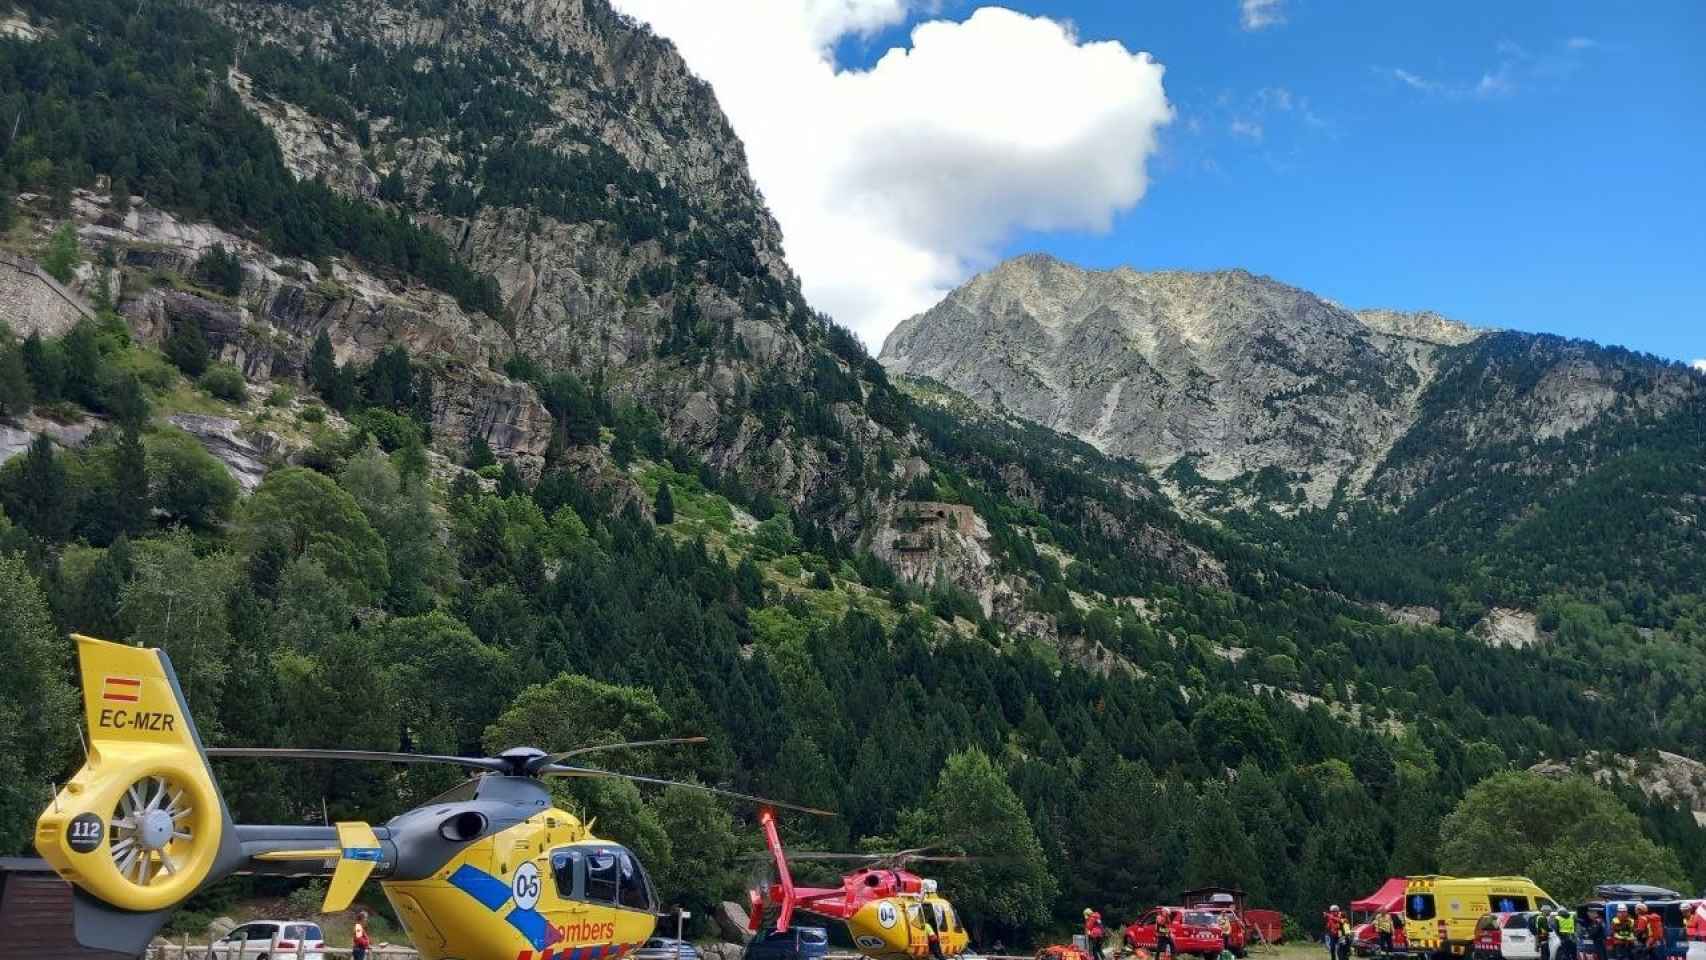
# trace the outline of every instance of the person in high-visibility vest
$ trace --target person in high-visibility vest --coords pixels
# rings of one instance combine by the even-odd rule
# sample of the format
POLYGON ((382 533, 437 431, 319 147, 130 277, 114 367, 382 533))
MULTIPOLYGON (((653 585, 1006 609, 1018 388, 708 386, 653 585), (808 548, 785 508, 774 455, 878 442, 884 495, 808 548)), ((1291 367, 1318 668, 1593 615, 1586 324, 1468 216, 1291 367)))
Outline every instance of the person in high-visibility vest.
POLYGON ((1392 913, 1383 910, 1376 913, 1374 920, 1374 926, 1379 946, 1379 950, 1382 955, 1390 955, 1393 948, 1393 935, 1394 927, 1392 913))
POLYGON ((1529 929, 1534 935, 1539 956, 1539 960, 1551 960, 1550 939, 1552 931, 1551 924, 1550 908, 1545 908, 1530 915, 1529 922, 1529 929))
POLYGON ((1626 904, 1619 904, 1609 926, 1609 936, 1612 947, 1612 956, 1618 960, 1634 960, 1634 952, 1636 944, 1636 926, 1626 904))
POLYGON ((1576 960, 1576 917, 1574 912, 1567 908, 1561 908, 1556 915, 1556 924, 1559 941, 1559 947, 1557 960, 1576 960))

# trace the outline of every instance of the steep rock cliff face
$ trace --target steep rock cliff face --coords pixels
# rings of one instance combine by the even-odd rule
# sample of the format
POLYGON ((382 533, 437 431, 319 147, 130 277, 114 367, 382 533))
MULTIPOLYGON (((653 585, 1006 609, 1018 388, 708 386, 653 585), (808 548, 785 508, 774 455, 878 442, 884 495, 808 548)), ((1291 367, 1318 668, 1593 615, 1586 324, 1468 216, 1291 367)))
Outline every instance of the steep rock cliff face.
MULTIPOLYGON (((807 308, 783 256, 780 231, 747 171, 743 149, 706 84, 692 75, 670 44, 612 10, 604 0, 489 0, 263 3, 205 0, 198 4, 245 39, 227 83, 273 132, 291 172, 352 196, 412 208, 414 218, 444 235, 469 265, 498 279, 508 313, 502 338, 408 344, 472 367, 493 353, 525 355, 549 370, 569 370, 661 413, 670 439, 699 448, 712 464, 796 504, 839 481, 845 451, 750 416, 744 400, 766 376, 799 382, 812 363, 825 329, 807 308), (263 54, 270 45, 325 66, 324 84, 342 84, 336 109, 291 101, 291 85, 269 74, 263 54), (587 165, 588 175, 570 183, 515 173, 517 150, 535 165, 542 154, 587 165), (414 108, 422 96, 443 98, 441 115, 414 108)), ((337 342, 358 343, 396 327, 385 318, 359 312, 325 318, 337 342)), ((841 412, 851 441, 878 431, 854 408, 841 412)))
MULTIPOLYGON (((511 380, 493 369, 509 353, 507 333, 491 318, 462 311, 451 297, 417 284, 383 280, 341 260, 328 262, 328 272, 310 262, 275 256, 258 243, 205 224, 187 223, 134 197, 123 215, 115 213, 110 196, 79 192, 72 210, 84 248, 112 250, 118 265, 109 278, 116 307, 142 342, 159 345, 177 323, 198 322, 214 352, 257 383, 299 378, 312 342, 322 330, 328 334, 339 362, 364 364, 395 342, 432 366, 434 378, 433 430, 436 442, 449 451, 463 451, 472 437, 480 436, 500 455, 536 475, 551 434, 551 418, 529 385, 511 380), (199 256, 219 245, 243 258, 243 286, 234 298, 220 298, 199 290, 154 285, 150 280, 192 275, 199 256)), ((14 317, 15 332, 54 335, 57 313, 36 311, 14 317)), ((98 280, 97 270, 86 264, 74 285, 88 292, 98 280)))

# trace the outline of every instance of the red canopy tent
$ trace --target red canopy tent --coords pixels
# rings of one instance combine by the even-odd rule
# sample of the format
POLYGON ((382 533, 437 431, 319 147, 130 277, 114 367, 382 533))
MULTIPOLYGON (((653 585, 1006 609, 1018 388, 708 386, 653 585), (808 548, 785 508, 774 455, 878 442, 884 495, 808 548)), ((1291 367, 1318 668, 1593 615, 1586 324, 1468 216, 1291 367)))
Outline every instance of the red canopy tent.
POLYGON ((1402 907, 1406 893, 1407 877, 1392 877, 1387 880, 1372 894, 1351 902, 1350 907, 1353 915, 1358 915, 1397 911, 1402 907))

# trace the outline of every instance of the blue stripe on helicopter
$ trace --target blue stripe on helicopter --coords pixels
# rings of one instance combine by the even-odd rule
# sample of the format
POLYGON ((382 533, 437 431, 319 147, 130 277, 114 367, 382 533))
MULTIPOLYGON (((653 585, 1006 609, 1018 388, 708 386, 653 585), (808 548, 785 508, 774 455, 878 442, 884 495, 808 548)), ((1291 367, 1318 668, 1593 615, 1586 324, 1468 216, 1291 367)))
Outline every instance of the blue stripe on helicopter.
POLYGON ((537 949, 542 949, 546 946, 547 924, 543 915, 532 909, 524 909, 517 907, 509 912, 505 919, 526 938, 537 949))
MULTIPOLYGON (((472 897, 492 912, 496 912, 511 900, 511 888, 500 880, 480 869, 464 863, 449 878, 448 883, 472 897)), ((505 920, 520 933, 539 951, 547 946, 548 925, 544 916, 534 909, 524 909, 517 906, 505 916, 505 920)))
POLYGON ((346 860, 382 862, 383 858, 383 850, 379 847, 348 847, 342 849, 342 858, 346 860))
POLYGON ((491 911, 495 912, 511 899, 511 891, 509 886, 486 872, 465 863, 449 877, 448 883, 468 894, 491 911))

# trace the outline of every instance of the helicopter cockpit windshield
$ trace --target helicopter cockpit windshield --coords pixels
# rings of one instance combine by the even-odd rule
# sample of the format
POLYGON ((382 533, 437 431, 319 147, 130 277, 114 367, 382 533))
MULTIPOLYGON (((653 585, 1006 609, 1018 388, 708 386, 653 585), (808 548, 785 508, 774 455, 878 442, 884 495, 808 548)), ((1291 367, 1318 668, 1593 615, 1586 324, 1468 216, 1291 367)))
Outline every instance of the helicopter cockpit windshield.
POLYGON ((552 873, 559 897, 564 899, 656 914, 658 900, 650 880, 637 857, 625 848, 613 844, 599 843, 560 847, 552 852, 552 873))

